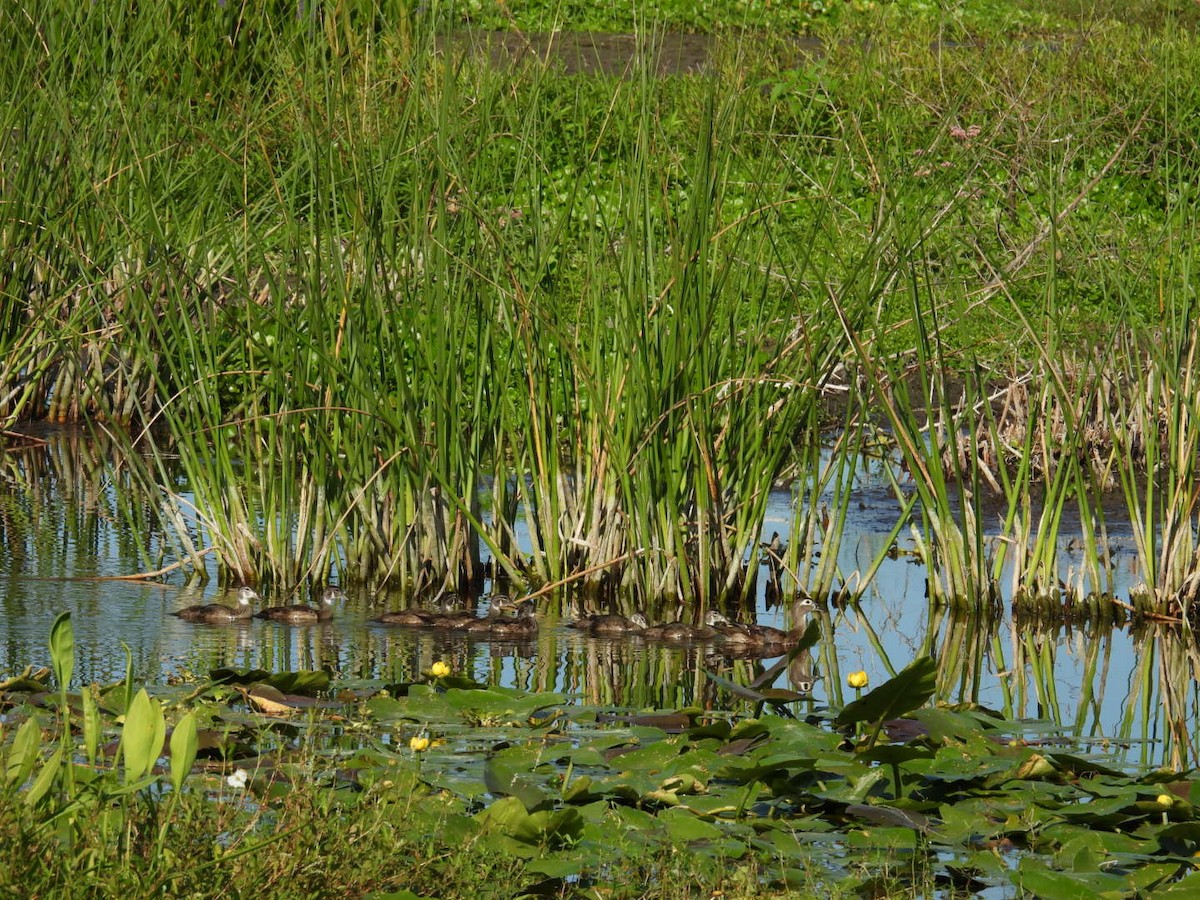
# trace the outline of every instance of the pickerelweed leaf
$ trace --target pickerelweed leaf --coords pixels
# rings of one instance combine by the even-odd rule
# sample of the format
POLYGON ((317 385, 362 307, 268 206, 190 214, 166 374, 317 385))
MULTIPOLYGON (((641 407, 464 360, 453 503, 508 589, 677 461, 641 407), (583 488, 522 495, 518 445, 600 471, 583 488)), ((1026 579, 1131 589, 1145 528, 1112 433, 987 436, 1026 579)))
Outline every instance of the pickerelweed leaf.
POLYGON ((937 668, 933 657, 919 657, 893 678, 843 708, 834 721, 837 726, 842 727, 861 722, 881 722, 886 719, 900 716, 923 705, 935 693, 937 668))
POLYGON ((70 612, 62 612, 55 618, 50 631, 49 644, 52 664, 59 690, 65 695, 72 677, 74 668, 74 637, 70 612))
POLYGON ((181 790, 184 780, 190 772, 195 761, 199 745, 195 712, 189 712, 178 721, 170 736, 170 766, 172 787, 176 791, 181 790))
POLYGON ((166 731, 165 721, 158 701, 150 698, 142 688, 135 696, 126 714, 121 739, 121 745, 124 764, 125 784, 129 784, 140 781, 150 773, 155 763, 163 751, 166 731))
POLYGON ((20 787, 29 777, 40 756, 41 740, 41 729, 35 718, 28 718, 18 729, 7 754, 6 765, 6 784, 10 787, 20 787))

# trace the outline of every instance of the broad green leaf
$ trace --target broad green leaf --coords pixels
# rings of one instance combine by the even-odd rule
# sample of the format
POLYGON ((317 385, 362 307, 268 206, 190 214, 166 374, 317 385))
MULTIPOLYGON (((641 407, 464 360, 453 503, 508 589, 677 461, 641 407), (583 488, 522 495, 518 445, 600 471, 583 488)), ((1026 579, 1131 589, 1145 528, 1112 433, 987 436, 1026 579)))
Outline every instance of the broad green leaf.
POLYGON ((518 799, 527 811, 532 812, 552 804, 552 798, 538 787, 533 781, 522 774, 522 769, 508 761, 496 757, 487 761, 484 768, 484 781, 490 793, 518 799))
POLYGON ((875 723, 903 715, 923 705, 935 693, 937 668, 933 658, 927 656, 918 658, 893 678, 843 708, 834 721, 839 727, 862 722, 875 723))
POLYGON ((55 782, 62 764, 63 756, 63 749, 60 744, 46 761, 34 781, 25 797, 26 805, 35 806, 48 794, 55 782))
POLYGON ((578 875, 583 870, 584 862, 581 858, 566 858, 548 856, 532 860, 525 865, 525 873, 538 874, 560 879, 578 875))
POLYGON ((148 696, 145 689, 141 689, 135 696, 126 714, 122 733, 121 744, 125 768, 124 775, 126 784, 137 782, 149 774, 163 750, 165 735, 165 723, 159 703, 148 696))
POLYGON ((1053 870, 1039 860, 1026 856, 1020 862, 1017 870, 1010 875, 1014 883, 1040 900, 1092 900, 1110 891, 1115 898, 1127 894, 1126 885, 1119 877, 1098 873, 1088 876, 1066 873, 1053 870))
POLYGON ((188 712, 175 726, 170 739, 170 761, 172 786, 176 793, 180 790, 195 761, 198 750, 198 732, 195 712, 188 712))
POLYGON ((672 811, 662 813, 659 818, 665 822, 669 833, 673 841, 685 843, 696 841, 716 841, 724 837, 722 830, 718 827, 685 811, 672 811))
POLYGON ((51 628, 49 640, 49 644, 52 664, 59 689, 64 696, 73 675, 74 663, 74 638, 70 612, 63 612, 57 616, 51 628))
POLYGON ((10 788, 22 786, 30 776, 40 756, 41 738, 41 729, 35 718, 29 718, 18 728, 7 757, 6 766, 6 783, 10 788))

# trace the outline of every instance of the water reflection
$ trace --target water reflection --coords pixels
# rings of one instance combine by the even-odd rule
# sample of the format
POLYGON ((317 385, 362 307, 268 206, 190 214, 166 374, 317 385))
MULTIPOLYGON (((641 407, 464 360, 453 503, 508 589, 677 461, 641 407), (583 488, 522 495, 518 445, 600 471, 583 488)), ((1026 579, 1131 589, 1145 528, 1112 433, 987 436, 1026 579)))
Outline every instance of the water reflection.
MULTIPOLYGON (((717 641, 667 647, 624 636, 598 637, 567 628, 559 612, 575 602, 549 598, 542 602, 538 635, 519 641, 489 641, 473 635, 383 626, 370 621, 384 611, 405 606, 406 598, 351 592, 345 608, 330 622, 305 627, 262 621, 213 626, 183 622, 169 614, 185 606, 221 599, 215 587, 103 579, 162 565, 162 540, 146 526, 145 503, 98 446, 72 432, 57 434, 44 449, 0 459, 0 679, 49 661, 46 638, 57 613, 71 611, 76 634, 76 681, 110 683, 126 674, 126 648, 136 678, 152 685, 228 667, 273 670, 328 669, 344 679, 414 680, 439 660, 479 680, 534 691, 563 691, 581 705, 632 710, 751 705, 728 695, 705 672, 741 685, 753 684, 775 662, 717 641)), ((1046 720, 1129 763, 1188 765, 1200 761, 1200 652, 1168 623, 1144 623, 1135 629, 1018 619, 999 609, 967 614, 931 607, 925 598, 924 570, 909 557, 885 559, 879 574, 856 607, 820 606, 814 614, 822 640, 767 685, 803 693, 800 711, 840 706, 853 697, 844 676, 861 668, 876 686, 921 654, 939 659, 937 698, 944 703, 981 703, 1013 718, 1046 720)), ((856 512, 839 551, 838 566, 851 574, 875 558, 892 524, 881 501, 856 512)), ((791 497, 784 492, 773 497, 763 532, 787 534, 791 497)), ((760 622, 784 628, 782 605, 767 609, 765 573, 752 609, 760 622)), ((1118 554, 1115 573, 1137 576, 1118 554)))

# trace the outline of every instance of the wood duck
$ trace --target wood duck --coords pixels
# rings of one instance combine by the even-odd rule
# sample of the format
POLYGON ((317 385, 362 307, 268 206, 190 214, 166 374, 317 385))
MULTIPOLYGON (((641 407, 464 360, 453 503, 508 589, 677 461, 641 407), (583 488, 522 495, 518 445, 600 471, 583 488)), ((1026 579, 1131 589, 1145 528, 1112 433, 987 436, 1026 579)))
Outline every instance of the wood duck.
POLYGON ((254 617, 292 624, 310 624, 332 620, 335 604, 345 601, 347 597, 341 589, 335 586, 328 586, 323 590, 318 608, 302 604, 268 607, 255 614, 254 617))
POLYGON ((673 622, 648 627, 640 632, 640 636, 648 640, 666 642, 681 642, 707 640, 718 636, 717 626, 729 622, 719 611, 710 610, 706 613, 704 624, 698 626, 682 622, 673 622))
POLYGON ((495 595, 486 601, 486 608, 483 616, 476 616, 462 624, 456 626, 456 630, 463 630, 473 634, 489 633, 495 625, 507 622, 515 622, 524 604, 515 603, 506 595, 495 595))
POLYGON ((649 626, 644 614, 636 612, 627 617, 615 614, 608 614, 585 616, 565 624, 568 627, 587 632, 594 635, 609 635, 632 634, 640 633, 649 626))
POLYGON ((479 617, 473 609, 458 610, 454 608, 459 595, 451 594, 443 602, 442 611, 433 615, 431 623, 432 627, 451 630, 471 630, 479 627, 479 623, 499 618, 509 609, 509 598, 505 595, 496 595, 484 600, 484 615, 479 617))
POLYGON ((249 619, 253 613, 252 602, 262 600, 256 591, 248 586, 242 586, 237 593, 238 606, 232 607, 219 603, 194 605, 172 613, 175 616, 189 622, 217 624, 230 623, 249 619))
POLYGON ((727 643, 747 646, 783 648, 795 645, 803 635, 807 626, 807 617, 817 606, 811 598, 804 597, 796 600, 793 609, 798 619, 796 627, 789 631, 755 623, 742 623, 734 622, 722 616, 723 622, 715 627, 722 637, 727 643))
POLYGON ((416 608, 386 612, 372 621, 382 624, 412 627, 432 627, 435 613, 431 611, 416 608))
POLYGON ((511 637, 509 638, 525 637, 535 634, 538 630, 538 624, 536 618, 536 603, 528 601, 519 605, 516 616, 511 618, 500 616, 491 619, 486 633, 495 638, 511 637))

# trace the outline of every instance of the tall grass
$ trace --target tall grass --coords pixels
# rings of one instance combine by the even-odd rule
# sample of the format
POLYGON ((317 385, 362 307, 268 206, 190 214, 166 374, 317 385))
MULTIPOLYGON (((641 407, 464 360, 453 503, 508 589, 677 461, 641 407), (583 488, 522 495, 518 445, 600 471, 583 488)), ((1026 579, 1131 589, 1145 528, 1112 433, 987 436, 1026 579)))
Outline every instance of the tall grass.
MULTIPOLYGON (((801 70, 782 66, 788 47, 733 45, 705 76, 657 78, 647 58, 622 81, 568 77, 540 64, 496 67, 435 45, 434 17, 364 0, 298 14, 294 7, 200 9, 168 2, 153 19, 133 3, 5 11, 2 76, 15 100, 3 109, 4 307, 0 317, 0 414, 130 423, 155 460, 141 476, 164 486, 161 520, 178 531, 180 548, 217 547, 224 579, 287 586, 332 577, 423 592, 479 589, 486 555, 519 588, 574 580, 632 603, 691 610, 751 595, 768 491, 799 463, 812 471, 787 560, 797 588, 824 595, 847 581, 834 564, 860 433, 870 410, 893 432, 909 477, 896 482, 902 522, 914 509, 936 599, 995 603, 1006 570, 1014 593, 1053 596, 1060 576, 1056 534, 1071 502, 1100 548, 1097 461, 1082 422, 1109 397, 1106 368, 1066 371, 1072 324, 1066 309, 1060 256, 1098 245, 1068 233, 1093 222, 1086 200, 1144 177, 1125 160, 1181 142, 1122 42, 1105 81, 1077 100, 1065 88, 1095 71, 1083 55, 1006 49, 1015 65, 982 69, 971 56, 929 51, 931 33, 884 35, 875 46, 831 41, 828 57, 801 70), (1022 432, 996 411, 995 330, 1004 328, 1041 367, 1022 432), (839 453, 817 470, 822 395, 848 359, 862 380, 845 404, 839 453), (1096 127, 1072 143, 1028 112, 1036 102, 1066 122, 1086 111, 1096 127), (990 492, 1004 497, 998 537, 972 501, 990 492), (1054 410, 1065 411, 1063 435, 1037 425, 1054 410), (816 518, 827 485, 836 499, 830 520, 816 518), (1032 74, 1024 85, 1005 75, 1023 60, 1032 74)), ((1158 462, 1179 473, 1162 519, 1131 455, 1116 464, 1131 500, 1143 513, 1144 554, 1166 540, 1171 561, 1154 566, 1158 604, 1190 583, 1187 416, 1185 375, 1142 403, 1177 403, 1158 462)), ((1097 566, 1079 577, 1077 593, 1095 592, 1108 576, 1097 566)), ((1192 95, 1169 87, 1174 114, 1191 108, 1192 95)), ((1150 360, 1177 373, 1188 353, 1150 360)), ((1178 154, 1174 185, 1191 170, 1178 154)))

